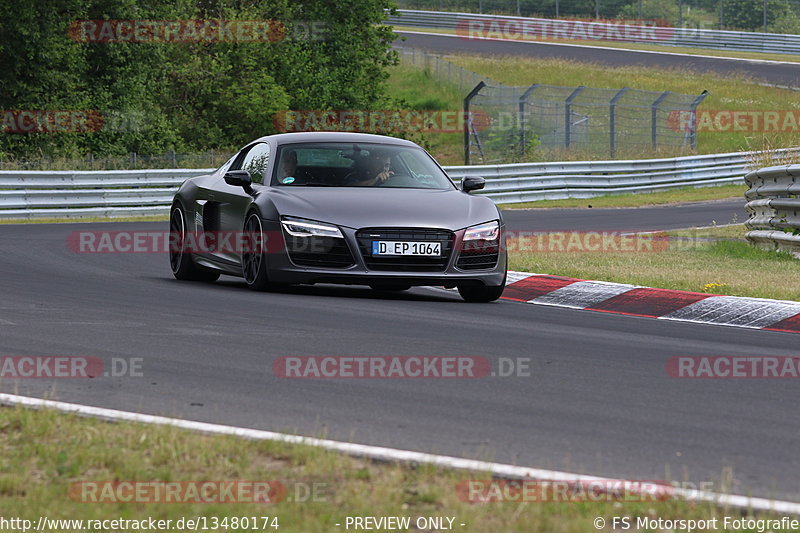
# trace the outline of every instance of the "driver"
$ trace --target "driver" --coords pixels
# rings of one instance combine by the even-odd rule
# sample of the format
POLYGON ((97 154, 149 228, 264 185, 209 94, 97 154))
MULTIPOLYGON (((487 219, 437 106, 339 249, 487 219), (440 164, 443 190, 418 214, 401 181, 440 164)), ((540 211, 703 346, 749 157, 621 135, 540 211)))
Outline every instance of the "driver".
POLYGON ((360 169, 350 173, 346 178, 351 186, 374 186, 381 185, 391 178, 395 173, 390 170, 391 166, 391 156, 376 152, 370 154, 360 169))

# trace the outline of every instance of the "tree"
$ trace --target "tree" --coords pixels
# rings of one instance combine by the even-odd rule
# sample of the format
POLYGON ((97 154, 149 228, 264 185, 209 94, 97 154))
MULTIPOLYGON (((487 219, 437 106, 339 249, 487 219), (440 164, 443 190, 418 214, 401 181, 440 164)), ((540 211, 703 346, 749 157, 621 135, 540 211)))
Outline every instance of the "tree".
MULTIPOLYGON (((721 0, 724 17, 725 27, 747 30, 756 30, 763 29, 763 2, 755 0, 721 0)), ((788 0, 768 0, 767 9, 767 24, 771 25, 793 14, 790 6, 788 0)))

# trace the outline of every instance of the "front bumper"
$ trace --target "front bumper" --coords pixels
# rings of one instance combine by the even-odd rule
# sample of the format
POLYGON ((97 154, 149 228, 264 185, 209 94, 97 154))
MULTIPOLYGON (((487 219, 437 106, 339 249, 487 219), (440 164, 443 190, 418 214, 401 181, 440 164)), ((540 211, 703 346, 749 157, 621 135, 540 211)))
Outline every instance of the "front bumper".
MULTIPOLYGON (((493 268, 470 270, 460 270, 457 266, 462 247, 464 230, 454 231, 452 248, 443 267, 432 272, 429 268, 418 270, 408 267, 401 270, 371 269, 357 236, 358 230, 340 226, 346 244, 353 258, 353 265, 338 268, 320 267, 296 264, 288 252, 285 244, 268 255, 268 273, 270 280, 279 283, 303 284, 326 283, 361 285, 404 285, 419 286, 424 285, 447 286, 465 285, 480 286, 499 286, 505 282, 507 259, 505 246, 499 246, 498 259, 493 268)), ((265 230, 271 235, 285 235, 278 222, 265 220, 263 224, 265 230)), ((501 244, 504 237, 505 227, 501 225, 501 244)))

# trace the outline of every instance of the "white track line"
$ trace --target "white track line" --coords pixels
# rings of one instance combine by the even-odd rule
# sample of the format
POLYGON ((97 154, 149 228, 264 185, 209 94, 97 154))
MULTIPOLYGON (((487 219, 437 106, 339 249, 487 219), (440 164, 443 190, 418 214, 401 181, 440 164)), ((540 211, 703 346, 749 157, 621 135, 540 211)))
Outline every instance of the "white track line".
POLYGON ((512 42, 566 47, 629 52, 649 54, 677 56, 682 57, 737 61, 759 64, 793 65, 800 66, 800 62, 783 61, 748 58, 718 56, 659 51, 598 46, 550 42, 546 41, 531 41, 503 38, 467 37, 454 34, 448 34, 432 32, 418 31, 398 30, 393 33, 405 34, 429 35, 456 38, 473 41, 487 41, 512 42))
MULTIPOLYGON (((490 473, 498 477, 514 479, 535 479, 573 483, 614 483, 630 486, 631 481, 599 477, 496 463, 382 447, 292 435, 268 431, 178 419, 34 398, 11 394, 0 393, 0 404, 38 408, 46 408, 79 415, 105 419, 170 426, 205 433, 231 435, 257 440, 265 440, 312 446, 374 460, 429 464, 446 468, 476 472, 490 473)), ((688 500, 711 502, 718 505, 753 510, 800 515, 800 503, 666 487, 663 494, 688 500)))

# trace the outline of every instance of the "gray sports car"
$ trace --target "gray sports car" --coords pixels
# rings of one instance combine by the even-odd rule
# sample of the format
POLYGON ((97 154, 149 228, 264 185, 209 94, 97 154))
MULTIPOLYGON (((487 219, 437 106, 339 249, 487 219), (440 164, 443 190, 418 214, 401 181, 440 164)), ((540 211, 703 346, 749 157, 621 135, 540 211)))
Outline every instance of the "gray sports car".
POLYGON ((170 218, 170 229, 173 239, 169 260, 176 279, 214 282, 221 274, 243 277, 250 289, 263 290, 289 284, 335 283, 368 285, 377 290, 398 291, 421 285, 456 287, 465 301, 486 302, 499 298, 505 286, 507 263, 502 215, 490 198, 468 194, 484 186, 483 178, 464 177, 459 188, 427 152, 413 142, 384 136, 353 133, 320 132, 282 134, 262 137, 247 145, 215 172, 187 180, 175 195, 170 218))

